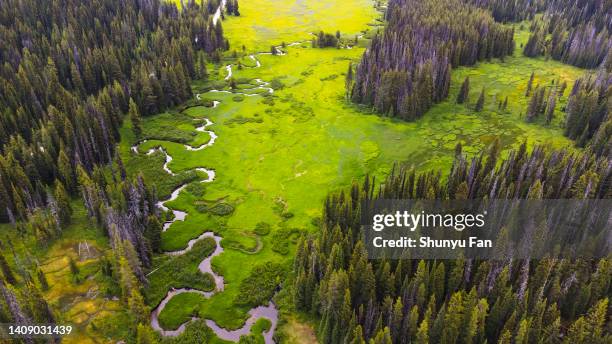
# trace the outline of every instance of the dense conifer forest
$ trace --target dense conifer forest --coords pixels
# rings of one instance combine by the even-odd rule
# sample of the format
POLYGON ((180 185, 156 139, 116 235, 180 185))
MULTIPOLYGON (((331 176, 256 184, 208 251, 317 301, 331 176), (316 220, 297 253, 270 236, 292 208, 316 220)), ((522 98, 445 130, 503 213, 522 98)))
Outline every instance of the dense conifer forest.
MULTIPOLYGON (((603 67, 594 74, 587 74, 576 80, 573 86, 569 92, 568 103, 563 109, 565 113, 564 134, 568 137, 576 141, 576 145, 580 147, 590 147, 597 155, 610 156, 611 146, 610 138, 612 133, 612 125, 610 115, 610 88, 612 84, 612 74, 603 67)), ((533 85, 533 75, 528 83, 526 96, 530 97, 526 113, 525 121, 532 122, 543 116, 547 125, 552 121, 557 101, 565 92, 567 85, 558 82, 551 85, 533 85)))
MULTIPOLYGON (((596 152, 608 155, 610 131, 608 104, 612 61, 611 12, 610 3, 599 1, 588 1, 583 4, 571 1, 470 1, 466 3, 458 1, 390 1, 386 15, 388 25, 381 37, 376 36, 353 73, 351 66, 346 81, 347 92, 353 102, 371 106, 380 114, 410 120, 421 117, 432 105, 445 99, 449 90, 451 69, 463 65, 470 65, 482 60, 497 57, 502 59, 514 50, 513 31, 498 23, 532 19, 531 34, 523 49, 524 55, 530 57, 546 55, 563 62, 581 67, 599 69, 596 76, 587 74, 573 86, 566 112, 565 134, 581 147, 587 146, 593 138, 596 152)), ((562 85, 558 84, 551 88, 539 87, 533 92, 526 114, 526 121, 532 121, 540 115, 550 124, 555 110, 557 93, 562 85)), ((469 83, 465 84, 456 102, 465 103, 469 90, 469 83)), ((475 107, 482 110, 483 91, 475 107)), ((533 76, 526 96, 530 96, 533 76)))
MULTIPOLYGON (((379 199, 512 199, 611 198, 610 147, 611 127, 610 114, 610 3, 600 1, 471 1, 467 2, 407 1, 390 1, 386 16, 388 26, 365 53, 353 76, 351 66, 347 75, 347 91, 352 101, 373 107, 380 114, 411 120, 418 118, 434 104, 447 98, 451 68, 494 57, 502 59, 513 51, 512 33, 498 23, 532 20, 531 34, 522 52, 527 57, 546 55, 565 63, 597 70, 576 80, 569 94, 565 112, 564 134, 589 151, 579 154, 539 147, 528 152, 525 144, 501 160, 498 143, 493 144, 487 152, 468 160, 457 145, 455 161, 450 171, 417 172, 404 168, 395 169, 381 184, 369 177, 345 192, 329 196, 325 203, 319 234, 304 238, 298 246, 294 267, 294 300, 297 308, 319 318, 318 337, 321 343, 604 343, 611 341, 608 314, 612 272, 609 260, 570 260, 562 259, 483 261, 469 259, 446 261, 368 259, 361 231, 361 207, 369 201, 379 199)), ((553 81, 552 85, 535 85, 532 71, 525 96, 530 97, 524 120, 532 122, 543 116, 543 122, 551 124, 558 99, 566 92, 567 84, 553 81)), ((455 100, 459 104, 467 103, 470 93, 470 80, 466 77, 455 100)), ((483 111, 485 88, 476 96, 475 112, 483 111)), ((497 108, 504 111, 508 105, 508 97, 497 108)))
POLYGON ((58 181, 72 196, 78 192, 76 171, 79 166, 90 172, 96 164, 112 162, 121 124, 132 100, 136 106, 130 117, 137 121, 140 116, 151 115, 183 102, 192 96, 190 82, 201 71, 206 59, 204 54, 214 54, 227 47, 220 22, 214 26, 210 14, 217 6, 199 6, 192 2, 180 12, 175 5, 157 1, 127 1, 119 3, 111 0, 87 2, 65 0, 49 2, 3 1, 0 5, 0 60, 2 67, 0 74, 0 153, 0 205, 0 222, 24 220, 32 210, 47 205, 47 186, 58 181))
MULTIPOLYGON (((34 234, 41 244, 61 237, 62 230, 70 224, 72 212, 71 198, 81 195, 88 215, 105 230, 114 252, 105 259, 104 271, 113 286, 109 293, 120 296, 133 321, 127 326, 136 334, 138 324, 147 322, 149 314, 140 290, 147 282, 144 271, 150 267, 153 252, 159 252, 161 227, 155 189, 147 186, 142 176, 129 180, 121 159, 115 152, 122 123, 127 113, 137 129, 142 116, 150 116, 192 98, 191 79, 203 77, 207 58, 213 57, 228 47, 220 22, 213 24, 212 15, 218 8, 218 3, 206 3, 202 6, 190 2, 180 12, 174 4, 158 1, 124 1, 104 0, 87 2, 67 0, 53 1, 10 1, 0 3, 0 167, 0 222, 9 222, 23 235, 34 234), (110 165, 110 177, 106 165, 110 165)), ((55 323, 54 313, 40 294, 49 288, 45 276, 31 257, 24 261, 15 256, 16 271, 0 253, 2 267, 0 321, 24 324, 55 323)), ((78 267, 71 261, 70 267, 76 283, 80 283, 78 267)), ((8 253, 11 242, 2 242, 2 252, 8 253)), ((237 1, 233 1, 232 13, 239 15, 237 1)))
POLYGON ((361 234, 360 213, 364 201, 380 199, 509 199, 610 198, 612 177, 609 160, 590 154, 572 154, 564 150, 550 151, 538 146, 529 153, 524 145, 501 160, 495 144, 489 151, 471 159, 465 157, 458 146, 455 162, 447 178, 441 178, 440 171, 419 173, 405 167, 395 171, 380 184, 370 177, 345 192, 331 196, 326 199, 320 234, 303 239, 298 246, 294 267, 296 277, 294 287, 296 307, 322 318, 318 330, 321 343, 594 343, 606 343, 610 341, 608 312, 612 270, 609 259, 591 261, 559 259, 490 261, 486 260, 369 260, 361 234))
POLYGON ((578 146, 584 147, 590 144, 594 152, 601 155, 610 157, 612 153, 612 143, 610 139, 612 136, 612 118, 610 114, 610 103, 612 100, 612 73, 610 69, 607 71, 602 71, 593 76, 586 76, 576 81, 572 89, 566 111, 567 113, 565 128, 565 135, 575 140, 578 146))
POLYGON ((472 0, 468 3, 490 10, 496 21, 501 22, 516 22, 533 19, 537 13, 542 11, 545 7, 545 1, 541 0, 472 0))
POLYGON ((451 68, 463 65, 472 65, 479 61, 496 57, 503 58, 514 50, 513 30, 496 23, 489 12, 466 4, 459 0, 447 1, 430 0, 424 1, 400 0, 391 0, 386 15, 388 22, 383 35, 374 37, 371 46, 365 53, 355 72, 354 83, 351 90, 351 98, 354 102, 372 106, 380 113, 407 120, 414 120, 422 116, 431 106, 447 97, 450 85, 451 68))
POLYGON ((547 2, 542 19, 532 23, 532 33, 524 49, 524 54, 528 56, 546 55, 566 63, 586 68, 595 68, 604 63, 611 63, 612 58, 609 57, 612 52, 612 7, 608 1, 568 1, 558 0, 547 2))

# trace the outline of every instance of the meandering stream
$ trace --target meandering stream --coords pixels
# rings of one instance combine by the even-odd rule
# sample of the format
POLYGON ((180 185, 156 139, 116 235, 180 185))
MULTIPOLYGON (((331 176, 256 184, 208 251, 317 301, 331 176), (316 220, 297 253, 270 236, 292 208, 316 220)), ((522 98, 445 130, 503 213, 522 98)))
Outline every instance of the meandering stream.
MULTIPOLYGON (((151 327, 164 336, 177 336, 184 332, 188 323, 197 319, 195 317, 179 326, 176 330, 164 330, 159 323, 159 315, 174 296, 185 293, 192 293, 199 294, 208 299, 216 293, 224 291, 224 278, 213 271, 211 263, 212 259, 225 251, 219 242, 223 239, 212 232, 205 232, 197 238, 190 240, 185 249, 177 251, 169 251, 164 254, 175 256, 184 254, 191 250, 196 243, 205 238, 212 237, 216 243, 216 247, 213 253, 202 260, 198 267, 201 272, 211 274, 215 283, 215 290, 208 292, 189 288, 173 289, 169 290, 165 297, 151 313, 151 327)), ((249 317, 242 328, 232 331, 219 326, 212 320, 206 318, 206 323, 220 339, 238 341, 240 336, 249 334, 252 326, 261 318, 267 318, 272 324, 271 328, 263 333, 266 344, 274 344, 273 337, 278 319, 278 311, 271 301, 268 306, 260 306, 249 311, 249 317)), ((157 206, 164 211, 173 211, 173 219, 164 223, 163 231, 168 230, 172 224, 178 221, 184 221, 189 213, 179 210, 167 208, 166 203, 176 200, 188 184, 183 184, 176 188, 166 200, 158 202, 157 206)), ((217 135, 212 131, 206 129, 215 123, 204 117, 202 126, 197 127, 196 131, 209 133, 210 139, 206 144, 195 147, 188 145, 184 145, 186 150, 193 151, 201 150, 214 145, 217 135)), ((159 152, 165 155, 164 171, 173 176, 177 174, 168 167, 173 158, 162 146, 156 146, 145 153, 149 155, 159 152)), ((199 167, 192 170, 206 173, 208 177, 199 182, 208 183, 214 181, 216 174, 214 170, 199 167)), ((138 147, 147 141, 143 140, 130 148, 136 154, 140 153, 138 147)), ((258 80, 259 87, 265 87, 268 83, 258 80)), ((215 100, 213 107, 218 106, 219 102, 215 100)))
MULTIPOLYGON (((220 243, 222 238, 213 233, 207 231, 198 237, 189 241, 185 249, 177 251, 169 251, 164 254, 175 256, 184 254, 191 250, 198 241, 211 237, 216 241, 216 247, 213 253, 202 260, 198 267, 201 272, 211 274, 215 283, 215 290, 208 292, 189 288, 173 289, 169 290, 165 297, 151 313, 151 327, 164 336, 177 336, 184 332, 186 327, 195 317, 179 326, 176 330, 164 330, 159 323, 159 315, 174 296, 185 293, 196 293, 208 299, 215 294, 224 290, 224 278, 213 271, 211 263, 213 258, 222 254, 224 250, 220 243)), ((270 302, 267 306, 260 306, 252 309, 248 312, 249 316, 243 327, 235 330, 229 330, 220 326, 210 319, 205 319, 206 323, 219 338, 230 341, 238 341, 241 336, 250 334, 252 326, 261 318, 266 318, 272 323, 269 330, 262 332, 266 344, 274 344, 273 336, 278 322, 278 311, 274 303, 270 302)), ((162 231, 167 231, 176 221, 184 221, 189 214, 183 211, 167 208, 166 203, 176 200, 188 184, 183 184, 176 188, 168 199, 158 202, 157 206, 164 211, 173 211, 173 219, 164 223, 162 231)), ((243 92, 234 92, 223 90, 211 90, 207 93, 228 93, 246 96, 256 96, 262 94, 257 90, 264 90, 268 93, 274 93, 274 89, 270 87, 270 83, 259 79, 254 79, 255 87, 241 90, 243 92)), ((210 140, 206 143, 196 147, 189 145, 183 145, 187 151, 198 151, 214 145, 218 137, 215 133, 207 128, 214 124, 209 118, 203 118, 204 123, 196 128, 196 131, 209 133, 210 140)), ((173 176, 177 175, 168 167, 173 158, 163 147, 158 146, 148 150, 145 154, 149 155, 159 152, 165 156, 164 171, 173 176)), ((216 175, 215 170, 199 167, 192 170, 205 173, 208 177, 199 182, 207 183, 214 182, 216 175)), ((248 56, 257 64, 252 68, 261 68, 261 62, 257 59, 256 55, 269 55, 271 52, 262 52, 248 56)), ((219 20, 222 9, 225 5, 225 0, 223 0, 213 18, 214 24, 219 20)), ((225 80, 229 80, 233 74, 233 64, 225 66, 227 73, 225 80)), ((143 139, 130 148, 135 154, 139 154, 139 146, 147 141, 143 139)), ((286 55, 280 47, 274 47, 277 55, 286 55)), ((221 103, 214 100, 212 108, 216 107, 221 103)), ((287 46, 300 45, 303 42, 295 42, 287 46)), ((196 98, 200 101, 201 95, 197 94, 196 98)))

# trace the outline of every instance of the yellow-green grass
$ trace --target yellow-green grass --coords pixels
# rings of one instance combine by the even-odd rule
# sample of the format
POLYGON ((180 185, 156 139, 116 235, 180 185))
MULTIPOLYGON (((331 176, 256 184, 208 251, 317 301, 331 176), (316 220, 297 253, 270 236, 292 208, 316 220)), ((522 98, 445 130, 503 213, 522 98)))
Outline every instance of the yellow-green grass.
MULTIPOLYGON (((108 241, 100 228, 89 220, 81 200, 77 199, 72 202, 73 214, 71 224, 62 230, 61 237, 51 240, 37 240, 33 233, 19 233, 8 225, 0 225, 0 231, 3 243, 10 246, 21 258, 28 254, 33 255, 39 263, 40 268, 45 275, 49 288, 42 295, 56 313, 58 323, 73 325, 73 332, 61 340, 66 343, 94 343, 107 342, 110 338, 119 339, 125 337, 126 326, 94 327, 125 314, 119 301, 106 298, 106 289, 109 285, 109 280, 100 271, 100 258, 105 255, 108 249, 108 241), (80 283, 74 283, 69 265, 71 258, 79 268, 80 283), (79 243, 81 243, 81 249, 85 250, 86 242, 91 254, 79 256, 79 243)), ((12 265, 12 254, 2 252, 12 265)))
POLYGON ((312 32, 324 31, 334 33, 338 30, 342 33, 352 37, 368 27, 364 25, 372 22, 376 15, 372 0, 331 0, 327 1, 311 0, 292 1, 280 0, 241 0, 239 3, 241 16, 226 16, 223 22, 224 34, 230 40, 231 50, 241 51, 243 44, 248 51, 269 51, 270 45, 279 45, 283 42, 289 43, 294 41, 312 39, 312 32))
MULTIPOLYGON (((558 111, 551 126, 539 121, 529 124, 519 115, 526 112, 528 98, 524 95, 529 75, 535 70, 535 83, 550 85, 551 80, 567 81, 569 88, 557 107, 563 106, 572 83, 583 71, 557 62, 522 57, 519 47, 528 35, 520 30, 515 56, 454 70, 450 95, 447 101, 437 104, 421 119, 412 123, 377 116, 365 108, 347 103, 344 98, 344 79, 349 61, 358 62, 364 49, 312 49, 309 44, 287 48, 286 56, 259 55, 262 68, 233 69, 240 88, 257 78, 274 82, 276 89, 273 96, 244 97, 219 93, 204 94, 202 99, 222 101, 218 108, 190 107, 183 113, 193 119, 210 118, 215 124, 210 127, 219 137, 214 145, 201 151, 187 151, 182 144, 165 141, 150 141, 142 145, 141 152, 161 144, 174 159, 169 165, 179 176, 170 178, 161 168, 164 158, 160 155, 145 157, 131 153, 128 146, 136 141, 125 122, 120 150, 129 169, 140 168, 157 183, 165 184, 163 195, 169 194, 169 185, 177 186, 186 181, 197 183, 197 178, 187 172, 199 167, 216 169, 216 181, 204 185, 204 192, 183 191, 177 200, 165 205, 189 212, 186 221, 176 222, 163 236, 163 250, 183 249, 188 241, 209 230, 224 237, 225 253, 213 259, 213 269, 225 278, 225 290, 207 299, 195 294, 181 294, 173 298, 160 315, 160 323, 174 328, 193 315, 214 320, 222 327, 239 328, 247 317, 248 307, 237 305, 240 284, 256 265, 269 261, 290 264, 295 234, 284 240, 290 245, 288 254, 279 254, 278 232, 316 231, 315 221, 321 214, 323 200, 330 192, 343 189, 368 174, 383 178, 397 161, 423 170, 432 169, 447 171, 452 163, 455 145, 461 142, 467 154, 478 154, 498 137, 505 152, 527 140, 529 145, 546 144, 556 147, 572 147, 573 143, 561 135, 562 113, 558 111), (454 101, 461 83, 469 74, 471 81, 470 103, 458 106, 454 101), (201 206, 230 203, 234 211, 222 216, 213 214, 201 206), (487 90, 485 110, 477 114, 472 109, 482 86, 487 90), (253 231, 263 221, 271 226, 271 234, 258 237, 253 231), (509 99, 508 110, 498 110, 497 105, 506 95, 509 99)), ((291 1, 272 1, 273 11, 264 1, 240 1, 242 16, 225 19, 224 29, 233 47, 245 45, 248 51, 267 50, 271 44, 308 39, 308 32, 318 29, 358 32, 375 18, 371 3, 358 1, 333 2, 325 11, 326 1, 306 1, 299 6, 291 1), (338 5, 361 8, 350 10, 333 7, 338 5), (341 22, 346 14, 352 19, 341 22)), ((145 119, 145 136, 165 125, 194 127, 192 121, 182 115, 169 118, 157 116, 145 119)), ((215 80, 194 83, 195 90, 224 84, 225 68, 210 71, 215 80)), ((190 144, 208 139, 205 134, 198 132, 190 144)), ((254 66, 252 60, 241 58, 244 66, 254 66)))
POLYGON ((314 344, 318 343, 314 329, 314 326, 308 322, 298 318, 294 316, 288 318, 285 328, 283 328, 284 332, 283 334, 288 344, 314 344))
POLYGON ((169 166, 174 171, 187 171, 200 166, 216 169, 217 179, 206 186, 203 196, 196 196, 187 191, 167 206, 189 212, 186 221, 175 223, 163 236, 163 248, 168 251, 183 248, 189 240, 209 230, 253 248, 256 244, 253 230, 259 222, 266 222, 272 226, 272 233, 262 238, 263 247, 257 254, 250 254, 229 248, 212 262, 215 270, 226 278, 226 290, 207 300, 197 295, 182 294, 172 299, 160 316, 160 322, 176 327, 194 313, 217 321, 220 325, 232 328, 241 327, 248 309, 234 305, 240 283, 256 263, 271 261, 290 262, 291 255, 281 255, 273 251, 273 233, 282 229, 298 228, 307 231, 314 230, 313 219, 319 216, 323 199, 331 191, 344 188, 369 173, 382 178, 388 173, 394 162, 403 162, 421 169, 449 169, 455 145, 460 141, 467 153, 474 154, 482 150, 496 138, 500 138, 505 151, 526 140, 532 145, 538 143, 569 148, 573 143, 562 136, 558 120, 548 127, 541 123, 527 124, 518 115, 527 108, 524 89, 532 69, 537 73, 536 81, 547 82, 560 77, 571 84, 581 71, 556 63, 517 57, 454 71, 450 100, 437 105, 420 120, 409 123, 367 114, 366 110, 346 103, 343 98, 344 72, 350 60, 356 61, 362 52, 358 50, 314 49, 306 47, 291 47, 287 56, 260 56, 263 68, 235 71, 237 78, 278 79, 284 85, 272 98, 263 96, 247 97, 235 102, 234 96, 216 93, 203 96, 223 102, 217 108, 193 107, 184 112, 194 118, 209 117, 215 124, 210 128, 220 136, 214 145, 202 151, 186 151, 183 145, 161 141, 147 142, 142 149, 161 144, 174 159, 169 166), (468 106, 454 104, 457 89, 466 74, 471 76, 473 100, 483 85, 487 88, 487 104, 484 112, 476 113, 468 106), (198 210, 198 204, 225 202, 235 207, 233 213, 222 217, 198 210), (497 105, 492 99, 496 93, 498 97, 509 95, 509 111, 497 111, 497 105))

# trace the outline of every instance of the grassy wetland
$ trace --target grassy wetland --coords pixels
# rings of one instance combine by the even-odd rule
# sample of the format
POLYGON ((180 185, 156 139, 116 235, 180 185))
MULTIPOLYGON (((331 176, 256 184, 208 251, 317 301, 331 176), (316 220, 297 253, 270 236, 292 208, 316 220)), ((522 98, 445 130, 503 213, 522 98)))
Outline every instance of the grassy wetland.
MULTIPOLYGON (((561 135, 562 114, 558 112, 551 124, 523 122, 528 100, 524 91, 531 73, 535 72, 534 84, 546 85, 560 81, 571 85, 584 71, 555 61, 523 57, 519 47, 527 39, 528 31, 516 23, 516 52, 502 61, 497 59, 453 70, 449 99, 434 106, 422 119, 409 123, 372 114, 370 109, 351 104, 345 98, 345 76, 349 62, 357 63, 368 43, 368 36, 378 29, 380 14, 369 0, 323 2, 241 1, 241 17, 227 16, 222 25, 232 47, 220 65, 209 65, 210 78, 206 81, 197 81, 192 85, 197 98, 171 112, 145 118, 143 137, 151 139, 138 145, 138 155, 130 148, 137 143, 127 122, 122 131, 121 153, 129 172, 143 171, 157 185, 162 199, 177 187, 187 183, 176 199, 164 205, 186 213, 184 220, 174 222, 162 235, 163 251, 183 250, 191 240, 209 231, 221 237, 223 253, 211 259, 213 272, 224 278, 225 288, 208 297, 195 293, 182 293, 171 298, 159 315, 159 323, 165 329, 175 329, 193 317, 210 319, 223 328, 236 329, 242 327, 252 307, 267 304, 267 300, 245 301, 248 283, 261 284, 260 293, 272 295, 277 283, 266 283, 255 274, 266 264, 275 265, 271 272, 281 286, 289 269, 296 240, 302 233, 315 231, 324 198, 331 191, 342 189, 366 175, 385 176, 396 162, 423 170, 436 168, 449 169, 456 144, 461 143, 468 154, 476 154, 499 138, 504 151, 525 142, 556 147, 570 146, 572 142, 561 135), (345 40, 352 41, 359 35, 358 44, 351 49, 313 48, 310 42, 311 33, 322 29, 333 32, 339 30, 345 40), (197 151, 186 149, 185 144, 196 147, 209 141, 211 135, 195 129, 205 118, 214 123, 206 128, 218 136, 213 145, 197 151), (467 104, 455 104, 455 98, 466 75, 470 77, 472 92, 467 104), (473 107, 481 87, 486 89, 485 109, 479 113, 473 107), (163 152, 144 153, 160 146, 172 159, 166 166, 177 175, 171 176, 161 168, 166 160, 163 152), (214 181, 201 183, 207 177, 196 168, 214 169, 214 181), (257 54, 269 51, 271 45, 279 46, 283 55, 257 54), (509 97, 509 105, 505 110, 498 109, 498 102, 509 97), (229 80, 227 65, 231 65, 232 74, 229 80)), ((179 261, 179 257, 159 255, 151 274, 192 274, 200 260, 179 261)), ((152 277, 146 299, 154 308, 171 288, 189 287, 188 283, 152 277)), ((283 321, 290 319, 291 307, 282 301, 282 292, 277 297, 283 321)), ((279 333, 297 324, 282 321, 279 333)), ((561 97, 561 105, 567 100, 567 93, 561 97)))
MULTIPOLYGON (((571 86, 587 70, 542 57, 528 58, 521 53, 529 38, 529 22, 506 24, 514 26, 515 53, 502 59, 496 58, 452 69, 449 97, 431 107, 420 119, 408 122, 375 113, 374 109, 348 101, 345 81, 350 63, 356 67, 375 35, 384 29, 384 4, 368 0, 240 0, 240 15, 219 15, 229 50, 217 39, 213 51, 223 51, 215 63, 212 54, 207 55, 207 77, 187 83, 195 97, 171 97, 172 106, 160 105, 165 110, 142 113, 139 136, 128 118, 117 117, 115 132, 104 139, 108 146, 116 145, 122 168, 107 146, 108 159, 93 137, 103 135, 98 122, 87 132, 88 121, 78 128, 78 140, 69 135, 80 115, 48 117, 60 124, 25 137, 36 141, 33 150, 17 149, 21 142, 11 143, 19 158, 36 155, 26 172, 16 177, 41 179, 30 168, 43 164, 49 180, 36 191, 55 201, 54 187, 65 184, 69 222, 49 225, 52 209, 43 203, 30 205, 41 212, 27 210, 16 223, 10 210, 0 227, 0 250, 11 270, 21 270, 13 284, 24 304, 28 299, 25 287, 39 285, 42 297, 60 316, 57 320, 75 325, 74 333, 62 341, 68 343, 134 342, 139 326, 166 343, 181 343, 182 338, 204 338, 211 343, 237 342, 244 335, 259 343, 315 343, 318 319, 295 310, 292 297, 292 264, 296 245, 301 235, 318 232, 325 197, 371 175, 382 181, 397 164, 421 171, 450 169, 458 143, 470 158, 499 140, 502 155, 522 144, 574 149, 574 142, 563 135, 565 112, 571 86), (121 252, 99 215, 87 207, 86 187, 94 184, 86 175, 107 187, 106 213, 113 207, 125 211, 128 205, 113 201, 136 189, 149 197, 152 193, 128 184, 141 174, 158 196, 149 208, 161 209, 161 239, 154 251, 148 246, 150 265, 143 269, 142 290, 144 318, 135 322, 124 285, 130 285, 133 266, 118 264, 133 252, 121 252), (540 118, 528 123, 525 118, 530 100, 525 91, 533 72, 533 87, 552 88, 564 83, 569 86, 558 98, 551 123, 540 118), (318 48, 311 40, 321 31, 340 37, 340 47, 318 48), (462 83, 469 76, 471 91, 465 104, 456 102, 462 83), (477 112, 475 103, 484 88, 484 108, 477 112), (99 149, 87 156, 77 151, 88 145, 99 149), (83 161, 61 164, 63 150, 68 150, 68 159, 83 161), (82 162, 91 166, 87 172, 77 171, 82 162), (57 233, 42 233, 45 226, 57 228, 57 233), (35 283, 30 271, 40 272, 35 283), (117 179, 118 171, 128 174, 117 179), (67 136, 58 138, 58 130, 67 136)), ((159 43, 144 54, 153 60, 140 63, 136 78, 150 78, 144 69, 177 54, 159 43)), ((122 84, 105 85, 102 99, 78 108, 81 112, 112 103, 107 92, 121 92, 122 84)), ((10 158, 0 160, 0 174, 26 163, 7 153, 10 158)), ((91 79, 82 91, 76 85, 69 90, 78 96, 101 91, 91 79)), ((45 68, 29 67, 19 74, 58 73, 51 64, 45 68)), ((171 36, 173 26, 162 28, 158 37, 171 36)), ((122 20, 139 26, 129 10, 122 20)), ((10 188, 11 198, 30 189, 10 188)), ((158 222, 158 212, 140 223, 158 222)), ((61 74, 79 73, 67 64, 61 74)), ((122 113, 131 108, 128 96, 122 113)), ((64 98, 45 95, 49 102, 64 98)), ((54 40, 65 36, 48 33, 54 40)), ((87 63, 101 65, 95 57, 87 63)), ((132 88, 140 82, 129 79, 132 88)), ((65 47, 56 42, 48 47, 65 47)), ((191 26, 197 19, 180 25, 191 26)), ((36 94, 19 90, 20 95, 36 94)), ((98 71, 101 80, 107 72, 98 71)), ((46 79, 30 77, 38 82, 46 79)))

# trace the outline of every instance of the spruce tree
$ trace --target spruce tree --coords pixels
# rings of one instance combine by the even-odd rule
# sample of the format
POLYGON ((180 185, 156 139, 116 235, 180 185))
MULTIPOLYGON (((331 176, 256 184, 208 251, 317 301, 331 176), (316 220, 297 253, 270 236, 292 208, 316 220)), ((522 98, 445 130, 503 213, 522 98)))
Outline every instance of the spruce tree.
POLYGON ((150 215, 148 218, 147 226, 145 231, 145 235, 149 241, 152 251, 157 253, 161 252, 161 242, 162 226, 156 215, 150 215))
POLYGON ((353 83, 353 71, 352 62, 349 62, 348 70, 347 73, 345 81, 345 89, 346 95, 347 100, 350 99, 350 96, 353 83))
POLYGON ((73 282, 73 283, 78 284, 80 284, 81 281, 80 276, 80 270, 77 265, 75 261, 74 261, 71 256, 69 259, 69 266, 73 282))
POLYGON ((475 110, 476 112, 480 112, 483 110, 485 101, 485 91, 484 87, 483 87, 480 94, 476 104, 475 106, 475 110))
POLYGON ((239 5, 239 0, 235 0, 234 3, 234 15, 236 16, 240 16, 239 5))
POLYGON ((457 98, 457 102, 458 104, 462 104, 469 101, 469 89, 470 88, 469 83, 469 77, 466 77, 463 82, 458 95, 457 98))
POLYGON ((145 304, 144 299, 142 295, 138 289, 133 289, 130 293, 128 300, 128 308, 130 312, 135 324, 143 324, 147 322, 149 318, 148 316, 149 312, 148 308, 145 304))
POLYGON ((142 122, 140 114, 138 108, 136 104, 132 98, 130 98, 129 103, 129 116, 132 126, 132 130, 136 137, 140 138, 142 131, 141 122, 142 122))
POLYGON ((13 272, 11 268, 5 258, 3 254, 0 251, 0 268, 2 271, 3 276, 5 280, 9 283, 13 285, 15 285, 17 281, 13 272))
POLYGON ((71 222, 72 210, 69 197, 62 183, 58 180, 55 187, 54 194, 54 198, 57 203, 59 211, 59 216, 62 226, 66 226, 71 222))
POLYGON ((556 99, 557 99, 556 95, 556 91, 554 91, 550 93, 546 107, 546 124, 550 124, 554 116, 554 113, 556 105, 556 99))
POLYGON ((71 194, 75 194, 77 190, 77 185, 75 180, 72 166, 63 148, 62 147, 59 154, 57 163, 59 171, 59 175, 64 186, 68 189, 71 194))
POLYGON ((48 282, 44 273, 41 269, 38 269, 37 272, 37 278, 39 282, 42 291, 47 291, 49 288, 48 282))
POLYGON ((526 97, 530 96, 532 90, 534 78, 536 73, 532 72, 529 79, 527 86, 525 95, 526 97))
POLYGON ((417 333, 416 337, 415 344, 429 344, 429 319, 425 318, 424 318, 419 327, 417 333))
POLYGON ((137 325, 136 334, 136 344, 157 344, 159 343, 153 330, 147 325, 141 323, 137 325))

